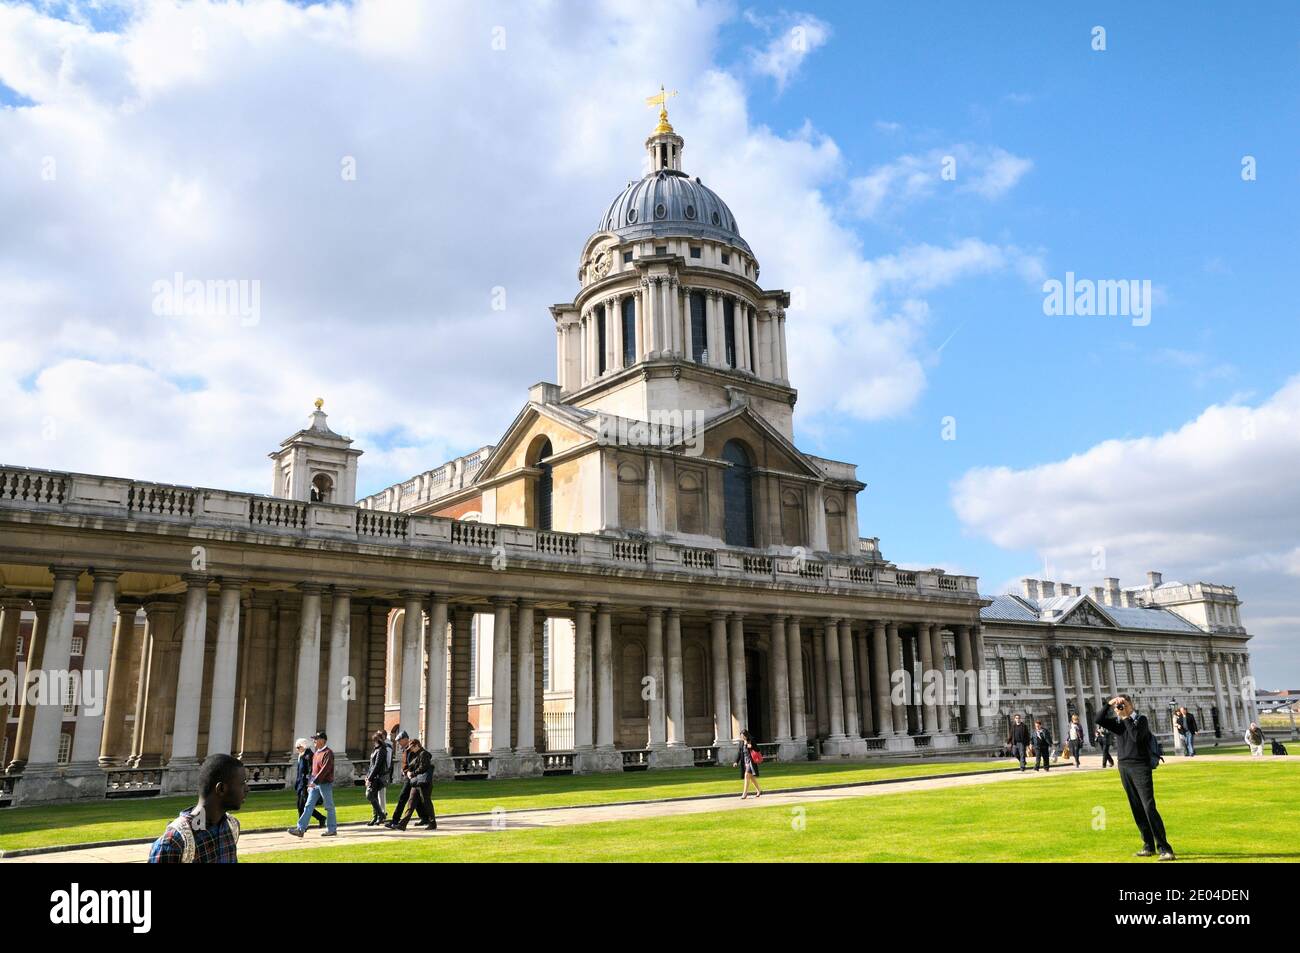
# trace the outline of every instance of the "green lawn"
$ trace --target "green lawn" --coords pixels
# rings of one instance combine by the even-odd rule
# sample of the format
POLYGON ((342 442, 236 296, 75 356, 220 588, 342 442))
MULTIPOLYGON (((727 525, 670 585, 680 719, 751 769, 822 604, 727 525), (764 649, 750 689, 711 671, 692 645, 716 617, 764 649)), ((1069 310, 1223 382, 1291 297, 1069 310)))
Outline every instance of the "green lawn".
MULTIPOLYGON (((676 770, 493 781, 442 782, 434 785, 433 798, 440 815, 489 812, 496 808, 511 810, 684 797, 739 792, 738 773, 728 768, 688 768, 676 770)), ((156 837, 171 818, 195 801, 191 796, 162 798, 105 800, 88 803, 0 810, 0 851, 156 837)), ((985 760, 963 762, 841 763, 818 762, 764 765, 761 776, 766 789, 827 785, 1008 768, 1012 762, 985 760)), ((297 820, 293 792, 280 791, 252 793, 238 815, 245 830, 288 827, 297 820)), ((371 811, 360 786, 336 790, 336 808, 340 823, 370 820, 371 811)), ((394 806, 400 787, 389 790, 389 807, 394 806)))
MULTIPOLYGON (((1140 842, 1115 772, 1075 774, 1061 772, 1013 785, 1002 783, 809 804, 802 815, 790 807, 759 808, 740 815, 731 812, 488 833, 245 855, 244 862, 635 861, 958 861, 1152 862, 1131 857, 1140 842)), ((1156 772, 1157 798, 1179 861, 1300 861, 1300 813, 1294 809, 1294 793, 1300 769, 1278 758, 1262 762, 1191 761, 1156 772)))

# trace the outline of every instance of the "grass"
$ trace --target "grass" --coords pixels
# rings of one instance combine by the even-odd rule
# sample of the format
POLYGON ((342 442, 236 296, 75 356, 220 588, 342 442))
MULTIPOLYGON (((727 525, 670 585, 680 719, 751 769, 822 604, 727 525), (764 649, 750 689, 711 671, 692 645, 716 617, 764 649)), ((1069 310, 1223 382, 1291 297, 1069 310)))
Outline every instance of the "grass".
MULTIPOLYGON (((739 792, 738 773, 726 767, 491 781, 440 782, 433 786, 433 799, 440 816, 516 809, 606 804, 615 802, 686 797, 739 792)), ((179 811, 194 804, 194 797, 103 800, 84 803, 0 810, 0 851, 154 838, 179 811)), ((960 762, 844 763, 817 762, 764 765, 761 773, 765 791, 1007 768, 1008 761, 985 760, 960 762)), ((291 826, 297 819, 292 791, 252 793, 238 815, 245 830, 291 826)), ((336 811, 340 823, 369 820, 372 812, 360 786, 336 789, 336 811)), ((390 809, 394 806, 401 787, 393 786, 387 795, 390 809)))
MULTIPOLYGON (((245 855, 243 862, 353 862, 726 861, 1141 862, 1131 856, 1140 843, 1115 771, 1078 774, 1056 773, 1013 785, 1001 783, 817 803, 798 809, 787 807, 758 808, 740 815, 727 811, 653 819, 498 832, 245 855)), ((1300 770, 1280 759, 1262 762, 1191 761, 1156 772, 1156 793, 1171 842, 1182 862, 1300 861, 1300 812, 1294 811, 1294 791, 1300 770)))

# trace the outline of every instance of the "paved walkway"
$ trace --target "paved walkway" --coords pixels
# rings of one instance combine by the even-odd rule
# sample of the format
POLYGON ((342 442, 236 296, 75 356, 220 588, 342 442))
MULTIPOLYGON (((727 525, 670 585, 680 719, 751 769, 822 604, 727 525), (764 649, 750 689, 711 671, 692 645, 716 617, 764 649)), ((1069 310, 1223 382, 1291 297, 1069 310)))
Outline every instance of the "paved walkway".
MULTIPOLYGON (((313 828, 301 840, 283 832, 250 833, 241 837, 239 848, 241 856, 271 851, 305 849, 329 846, 352 846, 400 839, 460 836, 510 830, 573 825, 785 806, 806 805, 838 800, 989 784, 1032 784, 1100 769, 1100 756, 1083 755, 1081 769, 1061 763, 1048 775, 1014 771, 941 778, 907 780, 798 791, 773 791, 760 797, 701 797, 649 802, 505 811, 492 814, 467 814, 441 818, 437 832, 412 829, 400 832, 354 824, 340 826, 338 837, 324 838, 313 828)), ((145 862, 149 845, 126 844, 72 849, 0 860, 0 864, 21 863, 110 863, 145 862)), ((1249 755, 1218 755, 1202 759, 1211 762, 1223 760, 1250 761, 1249 755)), ((1192 759, 1169 758, 1166 765, 1196 764, 1192 759)))

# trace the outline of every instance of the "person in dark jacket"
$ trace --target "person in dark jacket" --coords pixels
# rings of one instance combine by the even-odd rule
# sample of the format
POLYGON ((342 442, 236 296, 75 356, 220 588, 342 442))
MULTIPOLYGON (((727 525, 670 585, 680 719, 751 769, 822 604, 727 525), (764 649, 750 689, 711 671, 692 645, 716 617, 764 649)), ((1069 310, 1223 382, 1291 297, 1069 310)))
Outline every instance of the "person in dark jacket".
MULTIPOLYGON (((414 743, 406 731, 401 731, 396 738, 400 753, 394 755, 401 758, 403 786, 391 818, 384 826, 393 829, 397 829, 400 818, 405 814, 410 814, 405 810, 412 798, 412 759, 415 755, 414 743)), ((430 819, 423 801, 415 807, 422 823, 427 825, 430 819)))
POLYGON ((1020 714, 1015 714, 1006 743, 1011 749, 1012 755, 1018 759, 1022 773, 1026 768, 1026 752, 1030 745, 1030 734, 1029 727, 1024 724, 1020 714))
POLYGON ((756 797, 761 797, 762 792, 758 780, 759 768, 752 758, 756 748, 747 729, 742 729, 737 751, 737 756, 733 767, 740 767, 743 785, 741 799, 747 798, 749 785, 752 780, 756 793, 756 797))
POLYGON ((1102 767, 1114 766, 1115 762, 1111 754, 1112 740, 1112 734, 1099 724, 1096 728, 1094 738, 1094 744, 1100 748, 1102 759, 1102 767))
POLYGON ((1086 739, 1086 729, 1080 721, 1078 714, 1073 714, 1068 729, 1067 739, 1068 749, 1073 760, 1076 768, 1080 766, 1080 753, 1086 739))
POLYGON ((1053 752, 1053 740, 1050 732, 1043 724, 1042 720, 1035 720, 1034 731, 1031 737, 1031 746, 1035 755, 1034 771, 1039 771, 1040 763, 1045 771, 1049 771, 1053 752))
POLYGON ((1148 719, 1136 711, 1130 696, 1121 693, 1112 699, 1098 712, 1096 723, 1115 735, 1119 775, 1135 821, 1143 840, 1143 847, 1135 856, 1145 857, 1158 855, 1159 861, 1174 861, 1175 855, 1167 840, 1165 828, 1155 802, 1150 755, 1151 733, 1148 719))
MULTIPOLYGON (((313 750, 312 744, 307 738, 299 738, 294 745, 297 756, 295 780, 294 784, 297 801, 297 813, 300 817, 307 803, 309 784, 312 774, 313 750)), ((311 814, 317 823, 318 828, 324 826, 326 818, 318 809, 311 814)))
POLYGON ((1179 709, 1177 721, 1178 726, 1183 742, 1184 754, 1189 757, 1195 756, 1194 737, 1199 728, 1194 715, 1184 706, 1179 709))
POLYGON ((433 777, 433 764, 431 754, 421 746, 419 739, 409 739, 407 770, 410 799, 403 816, 394 815, 394 823, 389 826, 396 830, 406 830, 412 814, 417 813, 421 820, 420 826, 430 830, 436 830, 437 824, 431 801, 431 789, 433 777))
POLYGON ((380 795, 387 783, 390 773, 387 737, 381 729, 372 736, 373 747, 365 780, 366 796, 372 807, 373 817, 367 826, 374 826, 383 823, 387 817, 380 795))

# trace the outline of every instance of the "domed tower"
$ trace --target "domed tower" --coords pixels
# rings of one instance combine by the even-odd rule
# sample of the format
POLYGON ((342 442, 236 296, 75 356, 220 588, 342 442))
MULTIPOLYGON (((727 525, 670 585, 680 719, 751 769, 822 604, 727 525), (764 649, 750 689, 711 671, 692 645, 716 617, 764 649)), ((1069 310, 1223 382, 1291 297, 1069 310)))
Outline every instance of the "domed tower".
POLYGON ((764 290, 758 284, 759 266, 729 207, 711 188, 682 170, 684 140, 669 123, 662 93, 649 101, 661 104, 659 122, 645 142, 649 169, 641 179, 630 182, 608 205, 582 251, 577 272, 581 288, 574 302, 551 307, 557 330, 557 375, 564 403, 638 420, 653 420, 657 412, 698 411, 709 417, 745 402, 788 439, 793 439, 792 414, 796 392, 789 386, 784 329, 788 293, 764 290))

